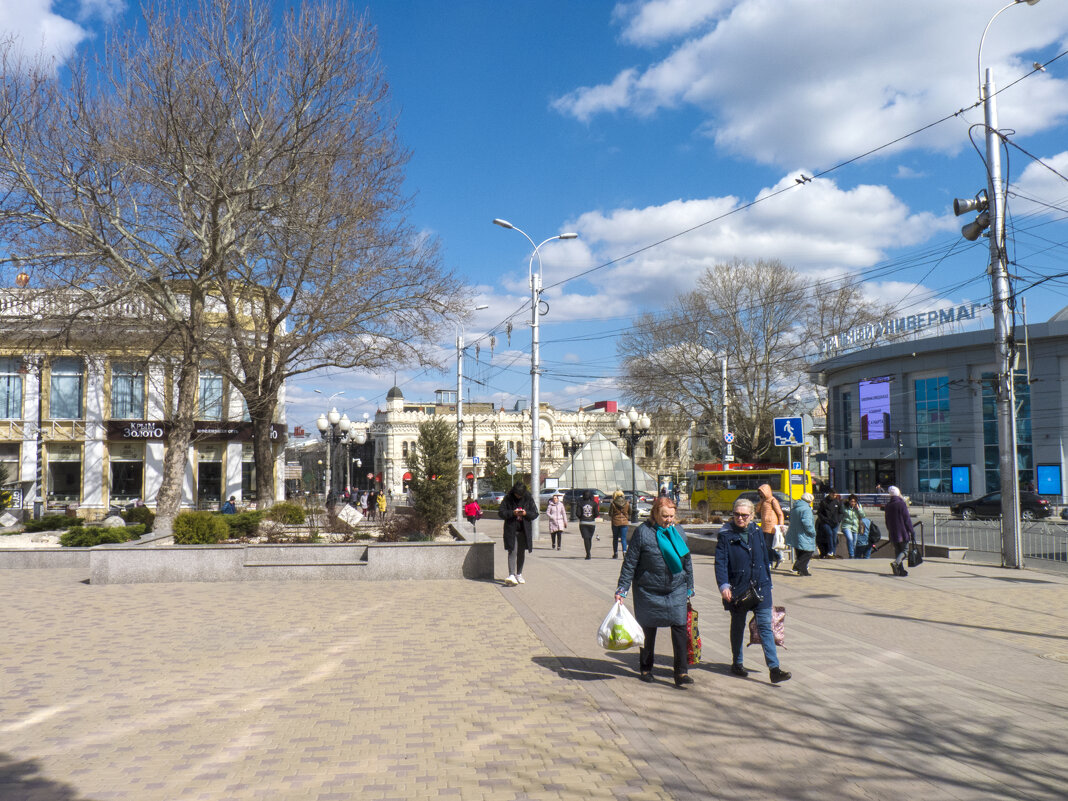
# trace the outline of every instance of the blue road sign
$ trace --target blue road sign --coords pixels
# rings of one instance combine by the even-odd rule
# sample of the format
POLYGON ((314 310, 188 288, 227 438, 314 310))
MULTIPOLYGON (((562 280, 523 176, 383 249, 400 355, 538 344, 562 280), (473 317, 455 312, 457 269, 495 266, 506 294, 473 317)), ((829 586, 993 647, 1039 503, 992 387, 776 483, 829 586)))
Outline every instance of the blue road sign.
POLYGON ((802 468, 802 463, 797 461, 793 462, 792 463, 792 470, 801 470, 802 468))
POLYGON ((802 436, 802 417, 774 418, 774 445, 783 447, 794 446, 799 446, 803 443, 802 436))

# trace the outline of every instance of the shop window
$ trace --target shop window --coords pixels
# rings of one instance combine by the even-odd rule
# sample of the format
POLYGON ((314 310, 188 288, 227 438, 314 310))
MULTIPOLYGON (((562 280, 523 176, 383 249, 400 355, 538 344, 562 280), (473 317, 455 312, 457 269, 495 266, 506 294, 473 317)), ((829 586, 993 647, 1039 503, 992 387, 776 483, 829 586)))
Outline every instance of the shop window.
POLYGON ((143 497, 144 460, 144 446, 126 443, 112 445, 110 449, 111 482, 110 491, 111 502, 128 503, 143 497))
POLYGON ((49 445, 47 451, 47 498, 50 503, 76 503, 80 501, 81 493, 81 449, 79 445, 49 445))
POLYGON ((0 359, 0 419, 22 419, 22 375, 20 371, 23 362, 17 358, 5 357, 0 359))
POLYGON ((112 364, 111 396, 111 418, 125 420, 145 419, 145 375, 132 365, 124 364, 112 364))
POLYGON ((199 392, 200 401, 199 405, 198 418, 202 420, 222 420, 223 402, 223 383, 222 376, 211 371, 201 371, 200 375, 199 392))
POLYGON ((242 495, 242 500, 254 500, 257 498, 256 483, 256 467, 254 459, 254 449, 252 444, 244 444, 242 451, 242 473, 241 477, 242 495))
POLYGON ((17 483, 20 477, 20 471, 19 467, 20 459, 20 445, 16 442, 7 442, 5 443, 0 443, 0 465, 3 469, 0 472, 6 472, 6 483, 9 485, 17 483))
POLYGON ((84 364, 80 358, 58 358, 52 362, 50 374, 49 416, 53 419, 81 419, 84 376, 84 364))

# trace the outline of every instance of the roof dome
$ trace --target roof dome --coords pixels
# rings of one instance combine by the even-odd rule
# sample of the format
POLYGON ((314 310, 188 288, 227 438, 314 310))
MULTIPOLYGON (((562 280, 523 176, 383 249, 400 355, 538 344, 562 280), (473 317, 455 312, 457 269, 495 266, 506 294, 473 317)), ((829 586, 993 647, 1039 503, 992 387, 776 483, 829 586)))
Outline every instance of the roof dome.
POLYGON ((396 399, 403 400, 404 398, 403 394, 399 386, 393 386, 388 392, 386 397, 387 401, 396 399))

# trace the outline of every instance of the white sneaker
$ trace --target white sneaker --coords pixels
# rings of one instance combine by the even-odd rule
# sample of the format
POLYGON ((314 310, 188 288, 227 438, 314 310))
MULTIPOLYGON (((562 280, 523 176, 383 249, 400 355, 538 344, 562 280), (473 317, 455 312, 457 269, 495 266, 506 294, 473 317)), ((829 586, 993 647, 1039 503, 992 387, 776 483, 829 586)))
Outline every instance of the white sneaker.
POLYGON ((524 584, 525 582, 524 578, 523 578, 522 574, 517 574, 515 578, 516 578, 516 581, 520 584, 524 584))
POLYGON ((515 575, 510 575, 505 579, 504 584, 507 586, 515 586, 519 583, 515 575))

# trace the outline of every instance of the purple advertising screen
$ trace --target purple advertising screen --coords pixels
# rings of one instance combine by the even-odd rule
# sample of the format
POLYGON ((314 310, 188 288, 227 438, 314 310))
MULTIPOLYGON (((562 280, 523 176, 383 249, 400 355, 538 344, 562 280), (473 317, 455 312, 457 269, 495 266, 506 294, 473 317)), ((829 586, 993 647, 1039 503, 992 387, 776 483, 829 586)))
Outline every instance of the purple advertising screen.
POLYGON ((859 408, 861 420, 861 440, 881 440, 889 437, 890 421, 890 377, 859 381, 859 408))

